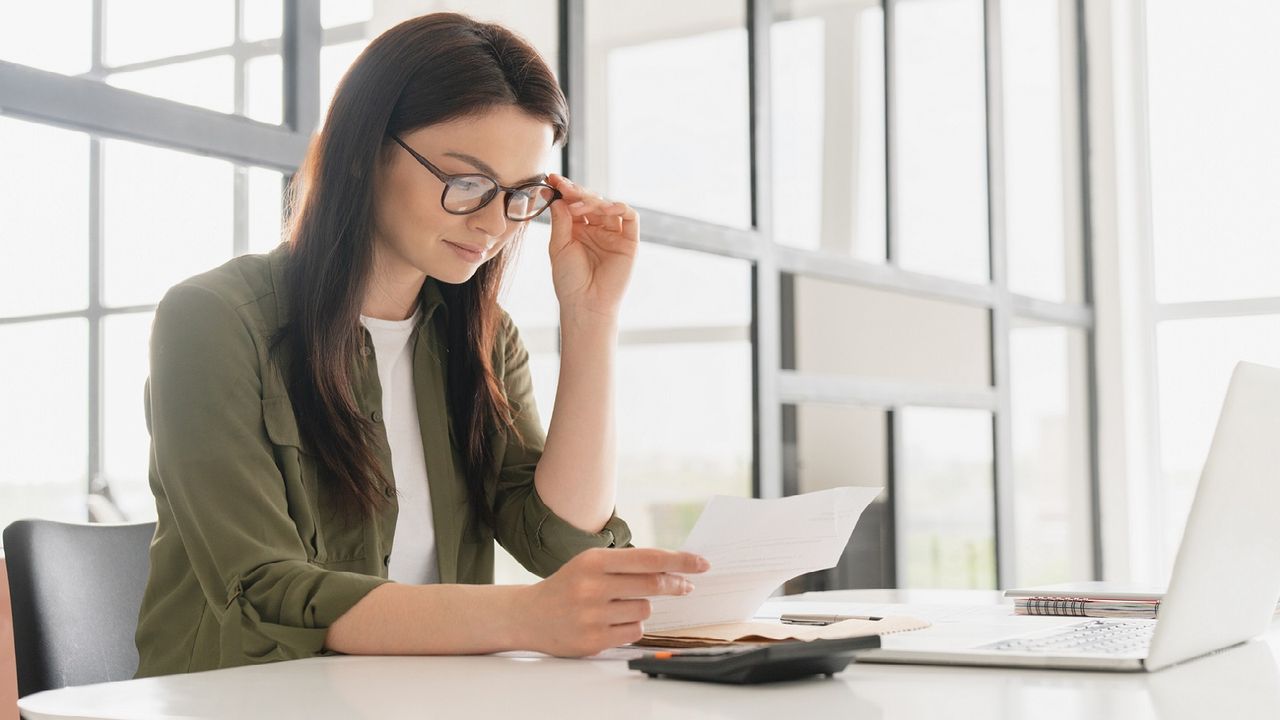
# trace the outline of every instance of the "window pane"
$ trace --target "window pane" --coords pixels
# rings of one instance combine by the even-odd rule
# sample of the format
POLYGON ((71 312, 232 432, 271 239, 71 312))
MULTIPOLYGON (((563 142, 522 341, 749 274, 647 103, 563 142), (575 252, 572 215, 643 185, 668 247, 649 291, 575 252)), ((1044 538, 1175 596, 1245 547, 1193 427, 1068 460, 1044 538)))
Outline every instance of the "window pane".
POLYGON ((750 496, 752 489, 752 356, 750 342, 623 345, 619 350, 617 368, 618 510, 631 526, 637 545, 675 548, 682 544, 708 499, 715 494, 750 496))
MULTIPOLYGON (((882 408, 807 403, 783 407, 784 447, 784 484, 788 492, 805 493, 846 486, 888 487, 888 424, 886 412, 882 408)), ((786 588, 787 594, 809 590, 892 587, 893 583, 889 573, 890 552, 892 547, 887 512, 887 492, 883 492, 864 512, 836 568, 810 574, 789 582, 786 588)))
POLYGON ((1157 298, 1166 302, 1280 296, 1280 203, 1280 135, 1274 131, 1280 116, 1280 85, 1273 81, 1280 71, 1275 35, 1280 25, 1280 3, 1233 0, 1212 8, 1185 0, 1164 0, 1146 4, 1147 29, 1151 198, 1157 298))
POLYGON ((740 335, 734 339, 748 339, 751 320, 751 268, 749 262, 642 241, 620 315, 623 330, 644 330, 705 328, 709 329, 736 328, 740 335))
POLYGON ((621 339, 616 376, 618 452, 619 512, 631 525, 638 545, 678 548, 710 496, 717 494, 750 496, 752 485, 752 356, 750 340, 750 266, 749 262, 647 244, 641 247, 621 314, 621 339))
POLYGON ((37 517, 69 521, 86 520, 88 421, 88 347, 87 322, 83 317, 43 322, 0 325, 0 358, 0 421, 0 505, 0 527, 20 518, 37 517))
POLYGON ((0 316, 15 316, 80 309, 88 305, 88 248, 89 142, 86 134, 0 117, 0 206, 0 316))
POLYGON ((844 2, 836 4, 825 3, 810 11, 793 4, 787 19, 772 25, 772 64, 773 206, 775 234, 779 243, 849 255, 864 261, 883 262, 885 258, 884 20, 881 7, 844 2))
POLYGON ((67 75, 71 75, 87 72, 92 68, 93 0, 43 0, 39 2, 5 2, 0 5, 0 60, 17 63, 67 75))
POLYGON ((235 26, 235 0, 190 0, 180 3, 169 0, 112 0, 104 3, 105 23, 105 61, 109 67, 191 53, 231 45, 234 40, 235 26))
POLYGON ((280 0, 199 0, 195 2, 176 3, 159 0, 114 0, 104 3, 106 64, 112 72, 105 78, 109 85, 227 114, 239 113, 264 122, 280 124, 283 98, 281 62, 277 42, 271 42, 271 49, 261 45, 235 47, 235 8, 238 1, 243 5, 243 41, 258 42, 280 37, 283 11, 280 0), (237 98, 236 53, 244 55, 243 97, 237 98), (183 58, 198 53, 209 57, 183 58))
POLYGON ((245 115, 251 119, 273 124, 281 124, 283 120, 283 63, 280 55, 268 55, 249 59, 245 65, 245 96, 244 101, 245 115))
POLYGON ((1071 328, 1020 324, 1011 331, 1011 404, 1016 562, 1014 585, 1036 585, 1089 579, 1092 575, 1092 561, 1086 348, 1085 331, 1071 328))
POLYGON ((1065 206, 1068 189, 1064 159, 1076 146, 1065 139, 1063 96, 1076 88, 1070 76, 1074 52, 1062 42, 1064 26, 1070 28, 1071 12, 1058 0, 1024 0, 1001 4, 1005 180, 1010 287, 1013 291, 1056 301, 1078 301, 1082 298, 1080 229, 1074 213, 1068 213, 1065 206))
POLYGON ((322 47, 320 53, 320 86, 321 116, 322 122, 327 113, 334 93, 339 83, 352 63, 368 44, 367 40, 361 40, 322 47))
POLYGON ((790 368, 808 373, 846 375, 982 389, 990 385, 989 313, 983 309, 794 275, 795 339, 795 361, 790 368))
POLYGON ((103 190, 104 302, 108 307, 157 303, 167 289, 189 276, 211 269, 232 256, 233 198, 233 166, 225 161, 121 141, 103 141, 105 182, 103 190))
POLYGON ((897 529, 900 546, 899 582, 902 587, 939 588, 995 588, 995 557, 992 416, 987 411, 928 408, 907 408, 901 411, 903 457, 895 484, 898 500, 897 529))
MULTIPOLYGON (((281 37, 283 25, 283 5, 282 0, 251 0, 242 3, 242 19, 241 38, 246 41, 254 41, 281 37)), ((349 1, 343 4, 352 5, 349 1)))
POLYGON ((248 248, 251 253, 267 253, 281 243, 282 236, 283 176, 280 172, 258 167, 250 167, 242 171, 246 173, 248 188, 248 248))
POLYGON ((1159 380, 1160 440, 1166 491, 1164 526, 1166 556, 1172 558, 1180 541, 1183 528, 1221 410, 1231 375, 1237 362, 1248 361, 1280 367, 1280 315, 1161 322, 1157 329, 1159 380))
POLYGON ((984 32, 981 0, 904 0, 894 3, 895 138, 893 148, 895 220, 903 268, 977 282, 989 279, 987 204, 984 32))
MULTIPOLYGON (((373 0, 321 0, 321 25, 326 28, 368 21, 372 17, 373 9, 373 0)), ((425 8, 418 8, 419 11, 425 11, 425 8)))
POLYGON ((117 73, 109 76, 106 81, 114 86, 224 113, 232 113, 235 107, 234 86, 235 63, 230 54, 186 62, 167 64, 131 72, 117 73))
POLYGON ((642 4, 587 1, 587 184, 599 193, 636 205, 726 225, 748 227, 751 223, 748 75, 745 3, 735 0, 693 3, 670 0, 642 4))
POLYGON ((102 472, 113 498, 129 521, 153 520, 156 513, 154 500, 148 484, 148 468, 150 443, 145 421, 144 387, 149 371, 149 339, 154 312, 108 315, 103 321, 103 421, 102 472))

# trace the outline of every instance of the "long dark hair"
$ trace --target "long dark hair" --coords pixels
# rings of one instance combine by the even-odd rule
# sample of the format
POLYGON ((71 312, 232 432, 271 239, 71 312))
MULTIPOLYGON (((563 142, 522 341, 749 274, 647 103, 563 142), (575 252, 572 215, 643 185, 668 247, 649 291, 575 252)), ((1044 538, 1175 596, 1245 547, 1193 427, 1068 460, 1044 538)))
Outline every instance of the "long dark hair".
MULTIPOLYGON (((568 111, 565 98, 547 64, 527 42, 500 25, 480 22, 456 13, 432 13, 403 22, 377 37, 354 62, 337 88, 322 131, 315 136, 291 193, 290 255, 286 271, 289 318, 275 340, 289 347, 290 395, 298 416, 301 435, 353 510, 369 514, 387 502, 382 491, 388 480, 374 450, 375 424, 361 414, 350 380, 364 338, 358 318, 373 264, 373 180, 390 134, 403 134, 425 126, 480 114, 499 106, 512 105, 553 125, 555 146, 567 135, 568 111)), ((447 401, 455 444, 459 446, 473 512, 491 527, 494 514, 485 497, 485 480, 497 470, 493 431, 511 428, 511 410, 491 362, 500 318, 497 297, 505 271, 524 231, 522 226, 514 240, 463 284, 440 284, 448 312, 447 401)))

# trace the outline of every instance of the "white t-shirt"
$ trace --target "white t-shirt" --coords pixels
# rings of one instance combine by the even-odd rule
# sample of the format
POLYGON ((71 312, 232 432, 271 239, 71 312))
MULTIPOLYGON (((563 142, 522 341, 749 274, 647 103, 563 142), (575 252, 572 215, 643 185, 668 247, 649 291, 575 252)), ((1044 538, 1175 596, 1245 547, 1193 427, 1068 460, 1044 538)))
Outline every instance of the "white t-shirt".
POLYGON ((413 346, 409 341, 420 315, 420 308, 407 320, 391 321, 360 315, 361 322, 369 331, 372 339, 381 389, 382 414, 392 458, 392 471, 397 491, 399 507, 388 574, 391 579, 402 583, 423 584, 439 582, 435 537, 425 458, 413 384, 413 346))

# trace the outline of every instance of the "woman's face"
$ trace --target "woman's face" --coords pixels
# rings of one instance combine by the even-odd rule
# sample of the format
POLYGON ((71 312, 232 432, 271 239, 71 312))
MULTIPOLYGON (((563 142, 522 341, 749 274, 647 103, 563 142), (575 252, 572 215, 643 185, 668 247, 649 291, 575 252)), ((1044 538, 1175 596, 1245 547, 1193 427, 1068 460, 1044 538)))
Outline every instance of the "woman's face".
MULTIPOLYGON (((396 274, 416 271, 453 285, 469 280, 483 263, 497 255, 525 223, 514 222, 505 216, 503 191, 481 209, 466 215, 452 215, 440 205, 444 184, 400 145, 390 140, 386 143, 375 190, 375 241, 385 268, 396 274)), ((401 135, 404 142, 446 174, 483 173, 510 187, 545 178, 544 169, 550 160, 554 135, 551 123, 534 118, 515 106, 500 106, 478 116, 432 125, 401 135)))

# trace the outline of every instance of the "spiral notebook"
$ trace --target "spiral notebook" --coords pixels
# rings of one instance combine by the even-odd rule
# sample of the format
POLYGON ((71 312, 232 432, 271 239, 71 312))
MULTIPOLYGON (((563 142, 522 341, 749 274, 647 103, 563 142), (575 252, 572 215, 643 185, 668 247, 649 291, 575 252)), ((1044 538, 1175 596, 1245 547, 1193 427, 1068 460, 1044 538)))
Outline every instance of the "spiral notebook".
POLYGON ((1015 614, 1026 615, 1113 618, 1156 618, 1164 590, 1146 589, 1135 589, 1133 586, 1097 581, 1071 583, 1006 590, 1005 596, 1015 600, 1015 614))
POLYGON ((1137 588, 1131 585, 1104 581, 1089 581, 1006 590, 1004 595, 1015 600, 1015 614, 1024 615, 1104 618, 1135 618, 1154 619, 1158 616, 1160 605, 1165 593, 1163 589, 1137 588))

